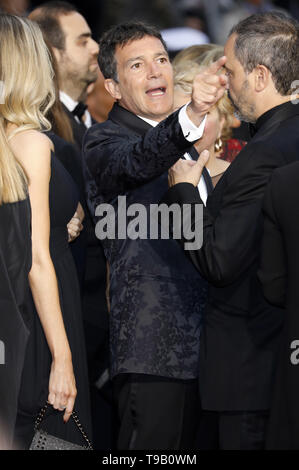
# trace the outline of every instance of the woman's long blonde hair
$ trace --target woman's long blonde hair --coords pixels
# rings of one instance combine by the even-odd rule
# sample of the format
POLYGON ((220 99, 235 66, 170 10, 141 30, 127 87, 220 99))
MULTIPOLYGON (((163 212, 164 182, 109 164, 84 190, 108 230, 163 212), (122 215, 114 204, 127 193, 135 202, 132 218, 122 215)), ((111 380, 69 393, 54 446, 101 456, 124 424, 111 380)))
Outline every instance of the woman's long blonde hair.
POLYGON ((55 99, 53 80, 53 71, 48 51, 39 27, 28 19, 6 14, 0 14, 0 204, 24 199, 27 193, 26 186, 27 181, 25 173, 16 159, 9 145, 9 138, 22 131, 31 129, 42 130, 49 130, 51 126, 45 116, 55 99), (18 127, 8 137, 7 133, 7 124, 13 124, 18 127))

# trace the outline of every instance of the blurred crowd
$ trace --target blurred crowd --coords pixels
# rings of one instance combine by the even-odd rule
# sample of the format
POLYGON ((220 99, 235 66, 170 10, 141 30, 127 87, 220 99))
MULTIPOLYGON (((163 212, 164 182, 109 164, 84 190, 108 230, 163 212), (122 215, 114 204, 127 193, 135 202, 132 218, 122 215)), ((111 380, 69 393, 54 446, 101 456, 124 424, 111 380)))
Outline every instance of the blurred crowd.
MULTIPOLYGON (((90 25, 96 39, 110 26, 125 21, 135 19, 146 21, 155 25, 160 29, 187 27, 204 33, 213 43, 224 44, 231 27, 239 21, 252 14, 280 9, 287 11, 295 18, 299 18, 299 5, 297 0, 177 0, 141 0, 137 2, 133 0, 74 0, 74 4, 82 13, 90 25)), ((46 2, 35 0, 0 0, 0 7, 6 12, 20 14, 30 12, 36 6, 46 2)))
MULTIPOLYGON (((224 45, 228 35, 234 24, 253 14, 277 10, 287 12, 293 17, 299 20, 299 4, 297 0, 154 0, 150 1, 142 0, 137 1, 131 0, 74 0, 73 3, 86 19, 90 26, 94 40, 99 40, 104 32, 112 25, 131 20, 138 20, 153 24, 161 31, 162 36, 166 43, 170 58, 174 59, 178 52, 188 47, 210 43, 224 45)), ((99 122, 105 121, 113 103, 111 97, 104 88, 104 82, 102 74, 98 71, 99 76, 97 82, 91 86, 87 104, 94 118, 99 122), (100 99, 102 106, 98 105, 100 99)), ((0 9, 4 12, 20 15, 28 15, 36 6, 47 2, 36 0, 0 0, 0 9)), ((242 130, 235 130, 235 135, 246 140, 247 134, 242 130)))

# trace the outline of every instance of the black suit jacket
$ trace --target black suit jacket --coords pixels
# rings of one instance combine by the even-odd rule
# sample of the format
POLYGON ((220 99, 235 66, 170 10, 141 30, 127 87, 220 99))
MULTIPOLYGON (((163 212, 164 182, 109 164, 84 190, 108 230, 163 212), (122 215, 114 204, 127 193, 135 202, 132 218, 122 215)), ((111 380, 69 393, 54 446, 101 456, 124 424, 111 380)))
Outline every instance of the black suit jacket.
MULTIPOLYGON (((255 128, 255 135, 230 166, 215 188, 204 211, 203 230, 204 241, 201 249, 189 253, 194 264, 211 285, 206 320, 202 336, 200 382, 203 408, 214 410, 256 410, 269 408, 278 341, 283 316, 280 310, 270 306, 264 299, 257 275, 263 225, 262 212, 262 203, 265 187, 274 169, 298 159, 299 137, 299 106, 289 102, 273 108, 258 119, 255 128)), ((201 203, 198 193, 191 184, 181 183, 170 189, 163 200, 167 203, 201 203)))
MULTIPOLYGON (((133 240, 129 237, 110 239, 103 240, 104 250, 110 266, 110 278, 111 310, 110 314, 111 376, 122 373, 138 373, 182 379, 190 379, 198 376, 200 329, 206 293, 206 284, 174 240, 149 238, 149 226, 147 226, 147 238, 133 240)), ((98 205, 103 203, 112 205, 118 221, 118 196, 126 196, 127 207, 137 203, 143 205, 149 218, 151 204, 157 204, 167 188, 167 170, 178 158, 191 149, 192 144, 184 138, 176 112, 154 128, 122 107, 115 105, 109 115, 109 119, 104 123, 95 125, 87 132, 84 143, 85 171, 89 203, 93 213, 98 205)))
POLYGON ((268 432, 267 449, 299 449, 299 407, 298 402, 299 380, 299 366, 298 362, 299 354, 299 291, 298 287, 299 277, 299 161, 279 169, 275 170, 271 181, 267 188, 264 201, 264 231, 259 276, 263 286, 264 294, 269 302, 285 308, 284 313, 284 324, 282 340, 280 347, 278 368, 277 370, 268 432), (293 355, 293 362, 290 360, 293 355))

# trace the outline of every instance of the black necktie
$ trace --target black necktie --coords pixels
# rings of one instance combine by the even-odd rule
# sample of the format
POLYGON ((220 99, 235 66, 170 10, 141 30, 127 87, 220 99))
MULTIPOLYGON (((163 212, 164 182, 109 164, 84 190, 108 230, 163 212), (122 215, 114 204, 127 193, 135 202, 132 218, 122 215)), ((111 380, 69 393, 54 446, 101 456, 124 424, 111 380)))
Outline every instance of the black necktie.
POLYGON ((79 102, 72 112, 73 115, 78 117, 81 122, 82 120, 82 118, 87 108, 87 105, 82 102, 79 102))

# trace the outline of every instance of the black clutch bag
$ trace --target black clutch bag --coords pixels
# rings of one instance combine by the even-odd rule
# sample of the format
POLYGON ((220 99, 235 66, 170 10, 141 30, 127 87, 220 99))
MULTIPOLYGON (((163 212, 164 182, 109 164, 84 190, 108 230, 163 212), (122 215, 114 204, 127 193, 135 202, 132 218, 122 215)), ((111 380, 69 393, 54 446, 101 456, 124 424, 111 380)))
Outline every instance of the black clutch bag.
POLYGON ((86 443, 86 446, 81 446, 54 436, 41 429, 40 430, 40 426, 45 414, 48 407, 47 403, 41 410, 36 420, 35 425, 35 433, 29 449, 30 450, 93 450, 91 443, 88 438, 77 416, 73 410, 72 414, 72 418, 76 424, 77 428, 81 433, 86 443))

